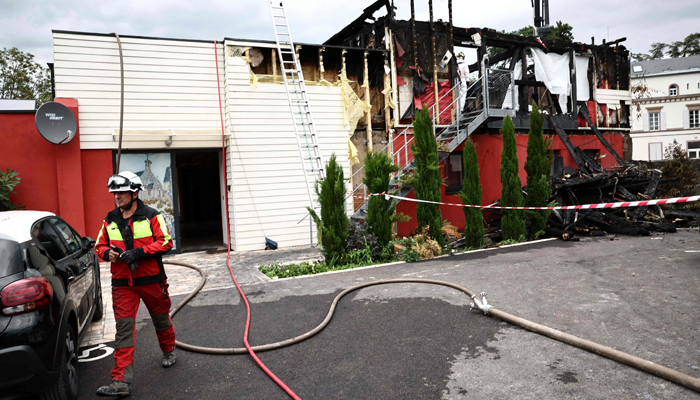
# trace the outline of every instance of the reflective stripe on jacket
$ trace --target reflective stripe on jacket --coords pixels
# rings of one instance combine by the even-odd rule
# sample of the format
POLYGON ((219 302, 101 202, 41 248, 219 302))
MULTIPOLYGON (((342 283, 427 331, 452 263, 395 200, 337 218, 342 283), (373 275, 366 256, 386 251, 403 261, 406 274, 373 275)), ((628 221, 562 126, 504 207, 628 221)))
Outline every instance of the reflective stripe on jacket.
POLYGON ((156 210, 145 205, 141 200, 137 198, 137 209, 128 221, 128 225, 124 224, 121 227, 117 224, 127 222, 121 218, 121 210, 117 208, 109 213, 104 221, 97 238, 95 249, 99 258, 109 262, 107 251, 113 246, 123 250, 129 250, 135 248, 142 248, 147 258, 137 261, 137 267, 133 272, 123 261, 111 262, 112 286, 131 286, 163 281, 167 278, 163 266, 161 256, 172 248, 173 244, 164 217, 156 210))

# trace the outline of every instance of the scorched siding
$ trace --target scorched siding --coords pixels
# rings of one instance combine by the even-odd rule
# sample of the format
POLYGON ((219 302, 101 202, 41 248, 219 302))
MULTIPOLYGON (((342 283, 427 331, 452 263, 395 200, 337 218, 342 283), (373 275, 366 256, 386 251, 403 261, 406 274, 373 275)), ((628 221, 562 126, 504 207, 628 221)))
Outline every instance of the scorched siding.
MULTIPOLYGON (((309 219, 299 222, 304 217, 308 215, 306 208, 309 203, 300 157, 284 86, 279 84, 258 84, 255 89, 251 82, 248 65, 241 57, 228 57, 226 66, 227 100, 227 116, 230 124, 232 146, 230 156, 232 163, 234 201, 236 213, 237 250, 251 250, 264 248, 266 236, 284 246, 308 245, 310 241, 309 219)), ((326 162, 334 152, 344 169, 345 176, 349 178, 348 145, 348 128, 343 126, 343 106, 341 89, 336 86, 307 86, 308 93, 320 148, 326 162)), ((314 225, 313 237, 316 241, 316 230, 314 225)), ((351 202, 346 203, 350 213, 351 202)))

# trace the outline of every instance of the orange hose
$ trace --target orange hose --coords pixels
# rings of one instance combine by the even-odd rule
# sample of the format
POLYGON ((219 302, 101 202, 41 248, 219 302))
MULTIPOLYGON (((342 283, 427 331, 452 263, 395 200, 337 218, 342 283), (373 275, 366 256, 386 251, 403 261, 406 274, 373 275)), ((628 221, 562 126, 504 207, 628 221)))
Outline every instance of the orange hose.
POLYGON ((228 250, 227 255, 226 264, 230 272, 231 277, 241 296, 246 306, 247 311, 247 315, 244 336, 244 344, 246 348, 251 356, 262 370, 293 399, 298 400, 302 399, 297 395, 271 371, 267 368, 257 356, 251 347, 248 341, 249 330, 251 318, 251 311, 248 300, 239 285, 234 275, 229 262, 231 249, 231 243, 228 201, 228 185, 226 163, 225 158, 226 154, 225 145, 225 132, 221 99, 220 83, 219 74, 217 41, 214 41, 215 47, 215 54, 218 94, 221 120, 222 138, 222 148, 224 176, 225 180, 226 200, 226 214, 228 245, 227 243, 228 250))

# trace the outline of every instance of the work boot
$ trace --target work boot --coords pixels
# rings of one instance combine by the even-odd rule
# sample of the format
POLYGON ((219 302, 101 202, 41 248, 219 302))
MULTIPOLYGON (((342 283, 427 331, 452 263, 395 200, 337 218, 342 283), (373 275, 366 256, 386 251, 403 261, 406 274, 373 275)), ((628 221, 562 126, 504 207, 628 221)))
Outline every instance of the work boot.
POLYGON ((174 352, 164 352, 163 354, 162 363, 162 367, 164 368, 168 368, 174 365, 175 363, 177 358, 174 352))
POLYGON ((130 396, 131 392, 130 384, 125 382, 115 380, 109 385, 100 387, 96 392, 96 396, 108 397, 112 397, 116 396, 121 397, 130 396))

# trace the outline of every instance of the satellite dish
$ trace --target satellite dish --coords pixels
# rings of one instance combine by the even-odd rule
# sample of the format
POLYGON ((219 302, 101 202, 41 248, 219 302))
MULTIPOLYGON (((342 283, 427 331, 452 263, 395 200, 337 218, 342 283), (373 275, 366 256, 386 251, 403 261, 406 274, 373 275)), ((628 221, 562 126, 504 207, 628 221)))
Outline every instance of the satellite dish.
POLYGON ((40 107, 36 112, 35 117, 35 123, 38 130, 42 137, 51 143, 56 144, 67 144, 74 138, 77 131, 77 125, 75 117, 72 113, 65 105, 55 102, 47 102, 40 107))

